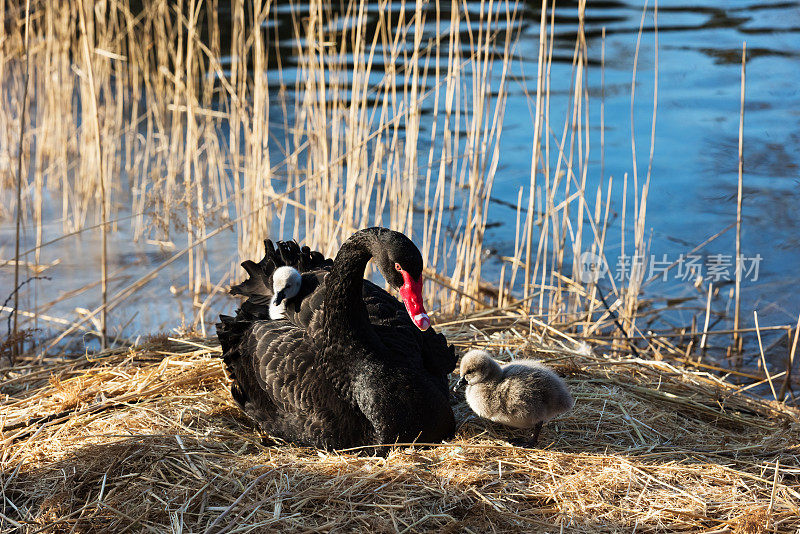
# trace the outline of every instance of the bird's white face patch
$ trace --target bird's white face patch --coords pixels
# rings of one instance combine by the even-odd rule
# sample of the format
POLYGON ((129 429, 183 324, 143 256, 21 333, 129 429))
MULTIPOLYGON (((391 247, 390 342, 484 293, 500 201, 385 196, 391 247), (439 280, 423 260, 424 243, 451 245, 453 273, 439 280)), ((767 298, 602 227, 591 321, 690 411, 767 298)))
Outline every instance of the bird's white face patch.
POLYGON ((279 319, 286 318, 285 307, 285 301, 280 304, 275 304, 273 296, 273 301, 269 307, 269 313, 270 319, 274 320, 279 319))
POLYGON ((283 290, 286 298, 292 298, 298 294, 302 283, 302 279, 298 270, 288 266, 282 266, 275 270, 273 274, 273 294, 283 290))
POLYGON ((270 318, 274 320, 286 317, 286 300, 294 297, 299 293, 302 283, 301 273, 292 267, 288 266, 283 266, 276 269, 273 274, 273 296, 270 303, 269 312, 270 318), (280 292, 281 301, 277 303, 277 297, 280 292))

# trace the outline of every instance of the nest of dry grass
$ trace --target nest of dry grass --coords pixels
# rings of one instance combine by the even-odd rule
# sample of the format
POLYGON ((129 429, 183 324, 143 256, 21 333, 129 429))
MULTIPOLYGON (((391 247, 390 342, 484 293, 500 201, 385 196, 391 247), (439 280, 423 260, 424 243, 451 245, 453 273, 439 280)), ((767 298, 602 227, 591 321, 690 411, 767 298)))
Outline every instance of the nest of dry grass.
POLYGON ((94 358, 4 370, 2 410, 2 503, 0 523, 23 532, 241 532, 261 530, 288 532, 346 531, 409 532, 567 531, 572 532, 796 532, 800 525, 800 412, 779 403, 751 397, 717 376, 679 368, 668 363, 603 355, 505 324, 482 330, 466 321, 445 329, 449 339, 460 345, 487 346, 503 358, 534 356, 544 359, 565 376, 577 401, 570 414, 544 427, 538 449, 513 448, 505 440, 522 434, 476 419, 462 400, 454 407, 461 425, 454 441, 433 447, 400 445, 390 449, 386 457, 367 456, 356 451, 327 452, 278 442, 260 435, 231 400, 213 340, 155 340, 140 348, 108 351, 94 358))

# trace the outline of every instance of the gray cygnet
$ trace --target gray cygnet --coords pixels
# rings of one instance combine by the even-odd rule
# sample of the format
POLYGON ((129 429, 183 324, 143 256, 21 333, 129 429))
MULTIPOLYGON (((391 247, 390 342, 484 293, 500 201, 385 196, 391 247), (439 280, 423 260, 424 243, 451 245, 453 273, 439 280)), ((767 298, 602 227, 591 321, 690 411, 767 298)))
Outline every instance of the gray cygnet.
POLYGON ((497 363, 486 351, 476 349, 468 352, 463 356, 460 366, 460 379, 454 390, 467 383, 466 398, 469 405, 476 414, 492 421, 520 429, 535 429, 531 439, 518 443, 524 446, 532 446, 537 443, 542 424, 571 409, 574 404, 574 400, 563 380, 552 370, 541 363, 533 360, 520 360, 502 365, 497 363))
POLYGON ((286 317, 286 301, 296 296, 301 289, 302 279, 300 272, 295 268, 288 266, 283 266, 276 269, 273 274, 273 296, 270 302, 269 311, 269 315, 270 319, 274 320, 286 317))

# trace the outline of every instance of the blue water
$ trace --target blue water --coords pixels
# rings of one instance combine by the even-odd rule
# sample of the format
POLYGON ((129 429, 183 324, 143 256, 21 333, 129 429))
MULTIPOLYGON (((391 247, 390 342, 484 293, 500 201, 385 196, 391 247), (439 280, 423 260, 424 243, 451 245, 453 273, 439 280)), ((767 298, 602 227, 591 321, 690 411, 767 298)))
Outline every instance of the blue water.
MULTIPOLYGON (((800 240, 797 209, 800 200, 800 2, 664 2, 658 3, 658 103, 655 134, 655 146, 646 223, 652 229, 651 254, 673 261, 736 220, 737 172, 742 43, 747 41, 746 94, 745 98, 742 254, 748 260, 761 256, 757 281, 752 272, 742 284, 743 322, 752 327, 752 309, 758 309, 760 324, 796 323, 800 305, 797 289, 800 240)), ((632 188, 633 162, 631 152, 631 82, 642 3, 590 2, 586 12, 590 101, 591 146, 587 190, 590 203, 602 178, 614 177, 613 208, 621 211, 623 174, 629 174, 629 193, 632 188), (605 106, 605 145, 603 169, 600 148, 601 100, 605 106), (605 52, 605 88, 601 82, 602 27, 606 27, 605 52)), ((532 25, 524 34, 517 51, 528 77, 524 84, 512 84, 502 142, 502 163, 494 188, 494 196, 515 204, 518 187, 529 183, 530 141, 533 119, 524 89, 535 94, 538 25, 532 25)), ((648 8, 640 47, 633 114, 640 188, 647 170, 653 102, 656 45, 652 4, 648 8)), ((556 63, 551 72, 556 94, 551 112, 556 133, 560 138, 572 67, 569 63, 556 63)), ((513 222, 507 222, 512 209, 495 206, 489 219, 506 223, 489 231, 487 238, 503 256, 513 254, 513 222)), ((676 281, 671 273, 667 283, 649 285, 648 296, 698 295, 700 307, 704 306, 703 296, 688 283, 676 281)), ((556 56, 571 57, 576 25, 565 22, 556 26, 556 56)), ((707 254, 735 255, 734 228, 702 250, 707 254)), ((618 224, 605 251, 612 270, 620 251, 618 224)), ((628 252, 632 242, 632 193, 628 198, 628 252)), ((717 310, 729 306, 727 286, 713 304, 717 310)), ((689 324, 691 312, 678 313, 674 323, 689 324)), ((577 8, 560 2, 556 12, 577 13, 577 8)))
MULTIPOLYGON (((758 310, 761 325, 795 323, 800 312, 797 267, 800 262, 800 169, 800 1, 694 2, 661 1, 658 5, 658 105, 656 117, 655 146, 646 219, 651 254, 673 261, 736 220, 738 138, 742 42, 748 43, 744 140, 744 196, 742 246, 746 258, 760 257, 758 279, 743 281, 743 326, 753 326, 752 310, 758 310)), ((631 78, 643 3, 608 1, 588 3, 585 22, 589 61, 588 72, 590 140, 587 198, 593 205, 596 188, 613 177, 612 222, 605 252, 613 273, 619 257, 623 175, 629 174, 627 252, 632 244, 633 163, 631 152, 631 78), (601 102, 604 106, 604 149, 601 153, 601 102), (600 68, 603 42, 605 46, 604 70, 600 68)), ((483 271, 490 280, 499 273, 500 257, 513 255, 517 190, 529 187, 533 120, 531 95, 535 94, 539 27, 538 3, 524 5, 523 29, 515 50, 501 145, 500 164, 494 186, 485 243, 492 252, 483 271)), ((142 332, 162 331, 193 324, 191 303, 179 290, 186 282, 185 261, 178 261, 113 313, 114 330, 132 338, 142 332), (177 298, 169 291, 178 288, 177 298)), ((61 263, 46 272, 54 281, 38 281, 34 302, 43 303, 99 278, 99 240, 95 231, 44 249, 42 263, 61 258, 61 263)), ((647 173, 654 88, 656 37, 652 2, 647 7, 640 47, 633 113, 640 189, 647 173)), ((559 139, 567 107, 571 105, 572 57, 578 24, 576 3, 558 1, 551 83, 551 126, 559 139)), ((138 279, 174 253, 151 243, 133 242, 127 225, 122 223, 110 241, 111 273, 117 273, 110 294, 138 279)), ((692 301, 652 328, 690 324, 694 314, 701 320, 706 296, 689 282, 670 274, 667 281, 649 284, 642 298, 693 297, 692 301)), ((222 280, 236 269, 234 235, 226 231, 208 243, 212 282, 222 280)), ((96 287, 49 308, 48 315, 75 320, 77 307, 92 309, 100 303, 96 287)), ((702 264, 715 254, 731 257, 735 252, 733 229, 703 249, 702 264)), ((211 300, 203 315, 207 329, 219 311, 231 311, 235 303, 220 293, 211 300)), ((0 259, 13 258, 13 224, 0 224, 0 259)), ((292 41, 287 39, 281 46, 285 80, 292 85, 292 41)), ((717 311, 730 309, 730 286, 719 280, 722 289, 712 304, 717 311)), ((286 10, 278 5, 279 20, 266 24, 273 29, 290 23, 286 10)), ((11 287, 12 269, 0 267, 1 287, 11 287)), ((60 235, 60 222, 52 219, 45 228, 50 237, 60 235)), ((172 235, 179 251, 186 237, 172 235)), ((34 245, 30 230, 25 236, 25 247, 34 245)), ((34 296, 28 293, 22 303, 33 304, 34 296)), ((557 139, 550 139, 554 155, 557 139)))

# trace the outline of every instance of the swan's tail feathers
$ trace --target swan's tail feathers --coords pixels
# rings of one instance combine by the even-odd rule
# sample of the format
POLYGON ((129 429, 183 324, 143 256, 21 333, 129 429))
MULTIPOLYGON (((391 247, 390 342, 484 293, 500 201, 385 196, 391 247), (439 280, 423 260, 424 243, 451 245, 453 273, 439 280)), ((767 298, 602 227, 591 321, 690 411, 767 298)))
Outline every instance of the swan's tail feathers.
POLYGON ((265 254, 261 261, 257 263, 249 260, 243 262, 241 265, 248 274, 248 278, 240 284, 234 285, 230 288, 230 293, 234 295, 241 295, 247 297, 265 297, 268 302, 272 295, 272 275, 275 269, 285 264, 271 240, 265 240, 265 254))
POLYGON ((241 355, 239 348, 243 337, 252 321, 248 320, 243 320, 243 316, 247 316, 246 312, 239 310, 236 317, 220 315, 220 321, 217 325, 217 333, 222 349, 222 358, 225 365, 225 372, 228 378, 233 381, 231 385, 231 393, 234 400, 242 407, 250 400, 246 390, 241 387, 237 369, 241 367, 241 355))
POLYGON ((300 247, 296 241, 280 241, 278 244, 278 250, 284 265, 288 265, 293 267, 302 273, 322 269, 329 269, 333 266, 333 261, 324 257, 324 255, 317 251, 313 251, 307 246, 300 247))
POLYGON ((302 272, 311 270, 322 269, 329 270, 333 265, 333 260, 324 256, 324 255, 317 251, 312 251, 308 246, 304 246, 301 248, 302 260, 300 271, 302 272))
POLYGON ((246 322, 238 320, 241 313, 237 313, 237 317, 233 317, 226 315, 220 315, 220 321, 217 325, 217 333, 221 346, 223 359, 227 365, 237 350, 241 340, 246 330, 246 322))
POLYGON ((233 295, 242 295, 246 296, 261 295, 266 295, 271 293, 271 289, 268 283, 269 279, 267 274, 263 270, 260 264, 248 260, 241 263, 241 265, 248 274, 248 278, 243 282, 231 287, 230 292, 233 295))
POLYGON ((278 241, 278 252, 283 263, 285 265, 291 266, 299 270, 301 259, 301 249, 297 242, 293 241, 278 241))

